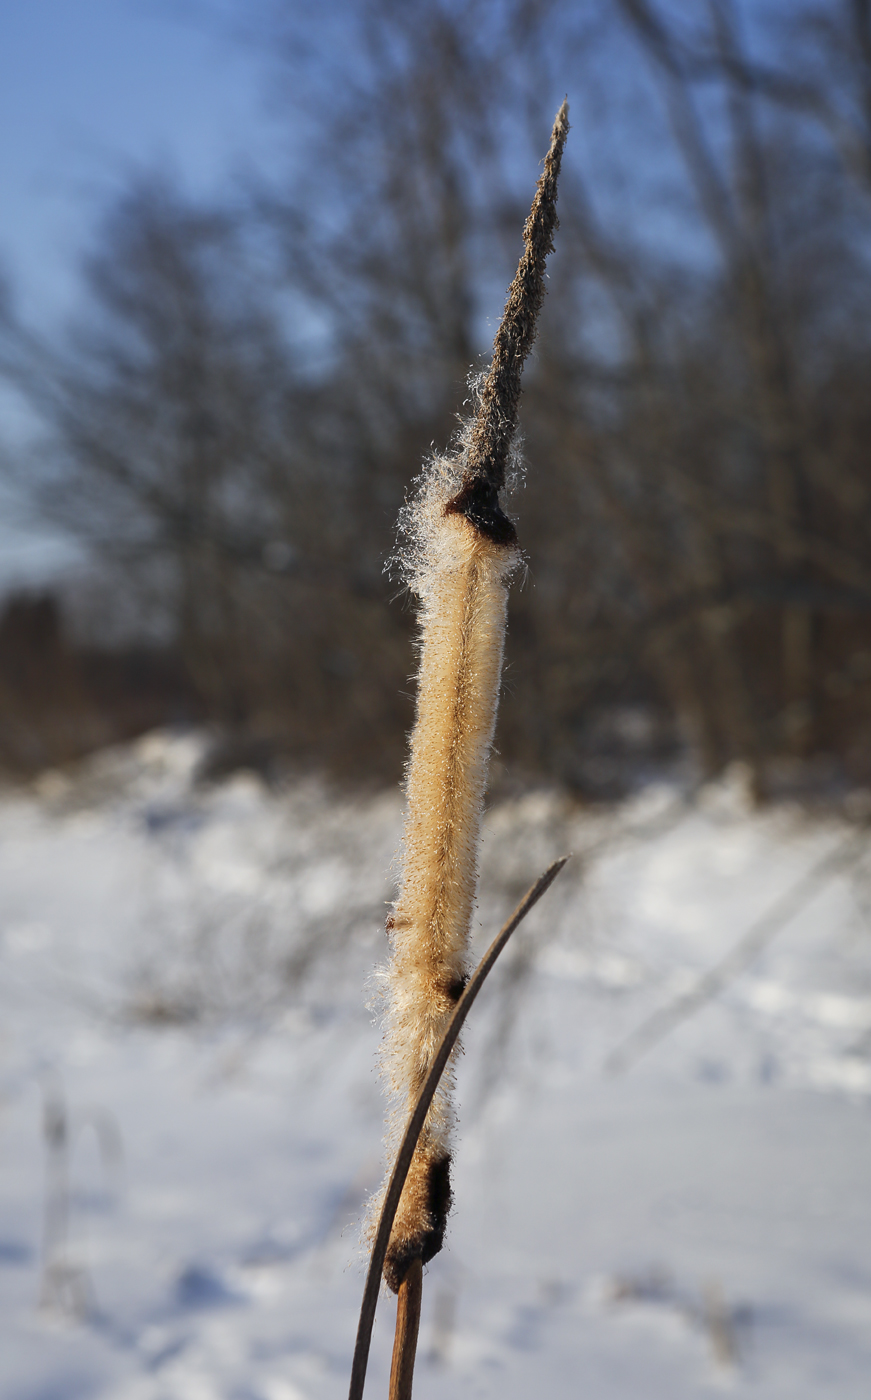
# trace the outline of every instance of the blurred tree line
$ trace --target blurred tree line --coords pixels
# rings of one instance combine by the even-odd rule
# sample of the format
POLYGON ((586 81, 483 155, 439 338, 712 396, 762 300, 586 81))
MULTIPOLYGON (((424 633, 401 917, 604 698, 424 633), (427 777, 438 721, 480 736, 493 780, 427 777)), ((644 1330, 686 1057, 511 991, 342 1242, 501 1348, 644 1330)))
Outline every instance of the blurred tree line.
POLYGON ((94 567, 90 640, 72 647, 41 601, 12 600, 0 625, 2 761, 20 768, 168 718, 212 719, 242 742, 263 741, 345 777, 397 777, 408 727, 411 613, 383 571, 404 492, 429 449, 450 441, 470 368, 485 364, 553 114, 567 91, 573 126, 560 194, 560 224, 538 349, 520 404, 528 477, 512 502, 530 571, 513 598, 499 748, 510 771, 607 792, 633 763, 691 747, 706 774, 743 759, 762 794, 813 764, 857 782, 871 774, 871 0, 798 0, 793 4, 647 0, 359 0, 327 20, 291 4, 271 6, 261 36, 296 150, 289 170, 250 173, 219 207, 203 207, 162 176, 133 179, 107 217, 84 270, 84 308, 75 328, 50 346, 30 333, 3 302, 0 366, 41 415, 43 441, 17 468, 39 510, 87 543, 94 567), (98 635, 112 627, 126 639, 110 648, 98 635))

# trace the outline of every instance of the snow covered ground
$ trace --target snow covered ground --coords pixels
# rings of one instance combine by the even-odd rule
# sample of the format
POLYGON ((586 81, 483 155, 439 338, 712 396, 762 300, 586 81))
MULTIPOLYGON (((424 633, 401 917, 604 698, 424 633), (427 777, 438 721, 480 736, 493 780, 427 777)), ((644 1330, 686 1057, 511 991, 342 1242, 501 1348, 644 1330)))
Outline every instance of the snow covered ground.
MULTIPOLYGON (((576 858, 516 937, 471 1015, 460 1072, 461 1118, 449 1245, 426 1273, 416 1400, 684 1398, 727 1390, 739 1396, 868 1398, 871 1357, 871 860, 852 824, 862 808, 812 818, 788 806, 753 814, 738 774, 693 796, 663 785, 611 809, 585 812, 546 791, 494 808, 487 822, 480 921, 482 947, 548 860, 571 849, 576 858), (781 909, 756 960, 619 1076, 604 1071, 610 1055, 654 1012, 678 998, 768 910, 781 909), (793 915, 782 899, 798 887, 793 915)), ((203 738, 158 734, 93 759, 73 778, 54 774, 0 798, 0 1389, 3 1400, 332 1400, 345 1395, 363 1276, 355 1223, 380 1174, 381 1097, 374 1065, 379 1033, 366 1006, 373 966, 384 958, 383 921, 401 818, 398 794, 340 800, 312 779, 272 795, 249 773, 208 788, 196 782, 203 738)), ((385 1396, 394 1303, 381 1300, 366 1394, 385 1396)))

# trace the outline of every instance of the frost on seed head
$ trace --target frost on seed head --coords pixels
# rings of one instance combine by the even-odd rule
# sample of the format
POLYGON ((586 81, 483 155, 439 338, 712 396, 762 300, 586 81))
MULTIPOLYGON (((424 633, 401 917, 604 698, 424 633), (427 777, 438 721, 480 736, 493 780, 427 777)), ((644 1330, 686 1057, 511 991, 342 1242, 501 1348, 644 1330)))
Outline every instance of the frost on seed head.
MULTIPOLYGON (((432 570, 450 566, 451 543, 458 547, 466 532, 445 529, 445 521, 452 515, 466 518, 475 530, 497 543, 514 547, 505 548, 505 579, 522 559, 510 517, 504 513, 500 496, 510 499, 523 484, 524 468, 520 435, 516 434, 509 448, 504 493, 493 493, 493 503, 509 528, 498 540, 485 528, 482 532, 466 510, 455 506, 469 480, 469 466, 475 428, 481 408, 482 394, 488 377, 486 370, 470 374, 468 388, 473 410, 463 417, 448 452, 432 454, 425 463, 422 471, 412 482, 410 492, 398 516, 396 549, 386 562, 386 572, 401 581, 420 599, 426 598, 432 570)), ((457 567, 465 560, 467 551, 461 548, 456 561, 457 567)))

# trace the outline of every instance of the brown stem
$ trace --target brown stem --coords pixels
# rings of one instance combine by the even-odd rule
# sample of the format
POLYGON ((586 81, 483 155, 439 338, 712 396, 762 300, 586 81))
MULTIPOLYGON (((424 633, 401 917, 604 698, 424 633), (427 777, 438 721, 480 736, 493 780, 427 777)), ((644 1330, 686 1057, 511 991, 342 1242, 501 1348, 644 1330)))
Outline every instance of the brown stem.
POLYGON ((514 931, 550 886, 567 861, 567 856, 554 862, 533 885, 495 939, 470 979, 454 1010, 403 1136, 385 1197, 372 1249, 358 1324, 348 1400, 362 1400, 373 1324, 384 1262, 396 1212, 417 1142, 438 1084, 471 1007, 492 968, 514 931))
POLYGON ((392 1360, 388 1400, 411 1400, 414 1369, 421 1308, 423 1265, 418 1257, 413 1260, 399 1289, 395 1336, 392 1360))

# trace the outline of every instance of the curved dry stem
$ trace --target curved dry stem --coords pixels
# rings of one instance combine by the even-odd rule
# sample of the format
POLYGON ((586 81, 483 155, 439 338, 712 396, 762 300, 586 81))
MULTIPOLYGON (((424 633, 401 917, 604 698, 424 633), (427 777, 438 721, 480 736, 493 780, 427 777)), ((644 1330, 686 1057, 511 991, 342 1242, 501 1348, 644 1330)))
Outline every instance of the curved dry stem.
POLYGON ((610 1054, 602 1067, 607 1075, 619 1075, 628 1069, 675 1028, 717 995, 735 977, 741 974, 759 955, 768 944, 824 885, 867 851, 867 828, 859 832, 853 833, 826 855, 759 918, 750 927, 727 954, 678 997, 656 1010, 638 1026, 610 1054))
POLYGON ((497 959, 515 930, 550 886, 569 858, 563 857, 553 863, 532 886, 493 942, 472 976, 457 1003, 443 1036, 404 1133, 385 1197, 375 1236, 363 1295, 352 1366, 349 1400, 362 1400, 372 1332, 382 1271, 395 1215, 420 1133, 437 1087, 469 1011, 497 959))

